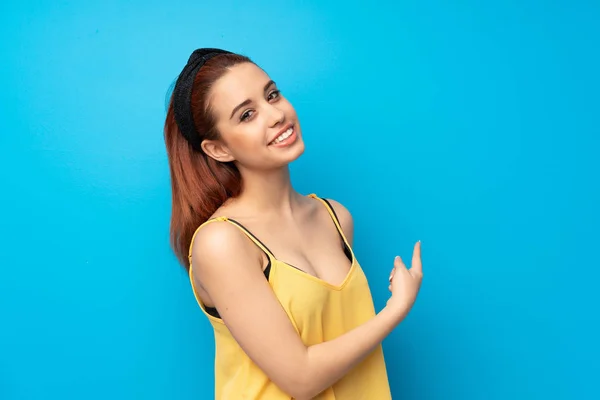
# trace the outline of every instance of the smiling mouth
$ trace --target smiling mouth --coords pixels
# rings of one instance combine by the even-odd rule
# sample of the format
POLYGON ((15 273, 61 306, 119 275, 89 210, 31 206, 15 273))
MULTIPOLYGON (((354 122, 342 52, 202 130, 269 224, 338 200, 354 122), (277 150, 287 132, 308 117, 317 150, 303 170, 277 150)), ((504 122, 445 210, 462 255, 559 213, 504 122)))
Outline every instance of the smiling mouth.
POLYGON ((294 132, 294 128, 293 126, 289 128, 276 138, 274 140, 269 143, 269 145, 277 144, 284 141, 291 136, 294 132))

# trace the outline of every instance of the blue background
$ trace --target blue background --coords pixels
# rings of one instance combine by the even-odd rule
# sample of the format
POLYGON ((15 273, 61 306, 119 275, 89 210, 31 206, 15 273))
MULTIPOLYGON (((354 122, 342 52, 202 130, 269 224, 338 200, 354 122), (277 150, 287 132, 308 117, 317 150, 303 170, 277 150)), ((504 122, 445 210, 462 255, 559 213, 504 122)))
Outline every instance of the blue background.
POLYGON ((0 399, 207 399, 213 397, 213 338, 209 324, 196 305, 184 273, 168 247, 170 184, 162 134, 166 91, 195 47, 217 46, 249 55, 277 81, 300 115, 307 144, 306 154, 292 167, 297 190, 335 198, 352 210, 356 225, 355 248, 371 282, 378 309, 388 297, 386 279, 396 253, 409 259, 414 241, 422 239, 426 276, 418 302, 407 320, 384 342, 395 399, 600 399, 600 337, 598 236, 600 193, 599 129, 600 4, 592 1, 417 1, 391 2, 311 1, 212 2, 188 1, 5 1, 0 7, 0 236, 0 399))

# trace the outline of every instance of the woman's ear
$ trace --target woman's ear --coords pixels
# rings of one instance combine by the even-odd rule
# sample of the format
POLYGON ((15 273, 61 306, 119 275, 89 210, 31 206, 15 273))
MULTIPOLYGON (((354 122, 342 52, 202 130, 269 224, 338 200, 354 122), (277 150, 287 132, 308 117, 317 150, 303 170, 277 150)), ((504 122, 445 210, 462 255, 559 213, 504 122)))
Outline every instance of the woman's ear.
POLYGON ((235 160, 231 154, 227 146, 220 141, 216 140, 204 140, 201 144, 203 151, 210 157, 220 162, 230 162, 235 160))

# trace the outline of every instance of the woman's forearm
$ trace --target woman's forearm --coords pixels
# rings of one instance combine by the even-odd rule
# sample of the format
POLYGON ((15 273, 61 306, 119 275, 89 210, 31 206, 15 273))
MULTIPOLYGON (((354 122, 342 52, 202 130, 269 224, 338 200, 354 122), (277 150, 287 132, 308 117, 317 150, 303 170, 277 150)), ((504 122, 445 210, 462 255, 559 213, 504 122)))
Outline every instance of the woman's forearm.
POLYGON ((365 358, 386 338, 406 315, 386 307, 372 319, 335 339, 309 347, 307 353, 306 376, 300 398, 312 398, 327 388, 331 386, 365 358))

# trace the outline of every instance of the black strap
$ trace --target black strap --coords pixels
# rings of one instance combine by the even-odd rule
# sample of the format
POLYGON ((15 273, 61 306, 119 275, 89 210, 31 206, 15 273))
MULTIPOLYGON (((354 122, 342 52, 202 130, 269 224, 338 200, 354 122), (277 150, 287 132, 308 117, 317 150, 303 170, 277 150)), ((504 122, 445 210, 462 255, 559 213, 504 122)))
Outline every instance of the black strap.
POLYGON ((341 224, 337 215, 333 207, 330 202, 326 199, 325 198, 321 198, 329 209, 335 219, 336 225, 336 231, 337 229, 343 246, 343 250, 345 254, 350 261, 353 261, 353 257, 352 252, 349 247, 344 238, 341 231, 341 224))

